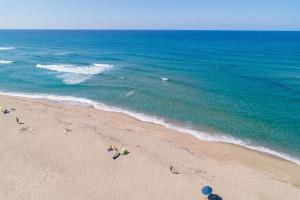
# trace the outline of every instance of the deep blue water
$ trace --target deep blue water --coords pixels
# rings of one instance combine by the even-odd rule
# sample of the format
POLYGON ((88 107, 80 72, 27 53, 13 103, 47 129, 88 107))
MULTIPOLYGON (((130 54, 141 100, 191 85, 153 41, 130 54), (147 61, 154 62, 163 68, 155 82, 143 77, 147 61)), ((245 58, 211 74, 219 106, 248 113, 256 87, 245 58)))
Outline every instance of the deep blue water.
POLYGON ((264 147, 291 155, 300 159, 300 32, 256 32, 224 31, 28 31, 4 31, 0 32, 0 90, 4 92, 35 93, 53 94, 63 96, 83 97, 97 102, 101 102, 107 105, 120 107, 124 109, 162 118, 167 121, 194 129, 201 130, 220 138, 224 135, 243 140, 247 144, 264 147))

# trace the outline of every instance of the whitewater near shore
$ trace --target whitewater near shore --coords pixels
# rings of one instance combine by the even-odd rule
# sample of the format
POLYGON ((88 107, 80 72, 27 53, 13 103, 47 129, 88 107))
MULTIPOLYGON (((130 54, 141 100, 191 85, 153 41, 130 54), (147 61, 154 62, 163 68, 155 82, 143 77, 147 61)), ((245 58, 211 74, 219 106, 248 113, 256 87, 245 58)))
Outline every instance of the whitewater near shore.
POLYGON ((0 159, 0 199, 109 199, 162 199, 166 200, 199 199, 207 199, 199 193, 203 185, 211 185, 216 193, 226 199, 241 199, 245 200, 266 199, 300 199, 300 166, 288 161, 279 158, 238 146, 224 143, 202 141, 190 135, 155 124, 143 122, 124 114, 103 111, 88 107, 60 104, 44 100, 5 96, 0 95, 0 103, 10 110, 10 114, 0 114, 0 159), (109 145, 114 145, 119 148, 126 147, 130 153, 113 160, 113 152, 106 152, 109 145), (16 118, 20 119, 18 124, 16 118))

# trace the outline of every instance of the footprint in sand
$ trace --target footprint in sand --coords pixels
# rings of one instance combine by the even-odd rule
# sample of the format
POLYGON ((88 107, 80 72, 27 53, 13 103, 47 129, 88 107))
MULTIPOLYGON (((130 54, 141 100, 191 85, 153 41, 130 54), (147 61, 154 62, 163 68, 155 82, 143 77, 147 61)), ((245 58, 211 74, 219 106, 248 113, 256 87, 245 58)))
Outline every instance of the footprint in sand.
POLYGON ((59 123, 66 125, 70 125, 73 124, 65 119, 63 119, 60 117, 58 117, 57 120, 59 123))
POLYGON ((24 133, 25 132, 30 132, 36 129, 34 128, 36 127, 29 126, 27 126, 22 128, 21 127, 20 132, 24 133))

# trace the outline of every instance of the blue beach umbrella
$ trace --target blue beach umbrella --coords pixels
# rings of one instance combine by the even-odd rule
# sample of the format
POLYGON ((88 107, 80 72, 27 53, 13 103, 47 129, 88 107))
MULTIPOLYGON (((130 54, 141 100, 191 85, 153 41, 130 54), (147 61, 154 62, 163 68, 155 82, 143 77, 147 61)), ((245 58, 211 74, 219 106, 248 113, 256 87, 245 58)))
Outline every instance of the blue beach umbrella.
POLYGON ((204 186, 201 191, 202 191, 202 194, 206 195, 210 195, 212 192, 212 188, 209 186, 204 186))

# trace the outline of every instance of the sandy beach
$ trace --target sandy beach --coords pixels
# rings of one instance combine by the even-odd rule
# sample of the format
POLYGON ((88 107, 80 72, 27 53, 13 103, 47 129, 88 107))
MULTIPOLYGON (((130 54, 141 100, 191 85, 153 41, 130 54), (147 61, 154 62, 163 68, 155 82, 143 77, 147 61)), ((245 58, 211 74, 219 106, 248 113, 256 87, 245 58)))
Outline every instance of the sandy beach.
POLYGON ((300 199, 300 166, 288 161, 272 156, 238 146, 224 143, 202 141, 190 135, 182 133, 154 124, 142 122, 124 114, 101 111, 93 108, 61 104, 44 100, 4 96, 0 96, 0 103, 6 106, 10 113, 0 115, 0 199, 6 200, 21 199, 33 200, 38 199, 79 199, 100 200, 123 199, 133 200, 150 199, 173 200, 208 199, 199 193, 203 185, 211 185, 215 192, 227 200, 233 200, 237 199, 250 200, 300 199), (126 147, 130 153, 113 160, 113 152, 106 152, 110 144, 120 148, 126 147), (21 123, 16 123, 16 116, 21 123))

